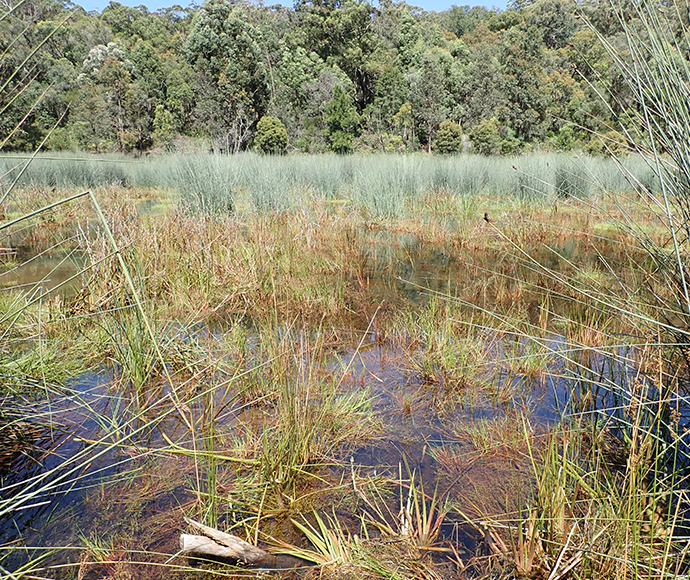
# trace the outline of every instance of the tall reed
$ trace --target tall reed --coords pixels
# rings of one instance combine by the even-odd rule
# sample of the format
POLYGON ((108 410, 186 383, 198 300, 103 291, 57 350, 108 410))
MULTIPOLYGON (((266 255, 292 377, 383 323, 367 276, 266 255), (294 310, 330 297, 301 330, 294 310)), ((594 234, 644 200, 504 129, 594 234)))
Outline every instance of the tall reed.
MULTIPOLYGON (((589 199, 580 205, 584 215, 606 225, 605 235, 590 238, 594 251, 614 231, 632 275, 615 274, 612 286, 585 272, 570 277, 545 265, 516 246, 515 253, 582 303, 609 319, 618 319, 628 328, 627 335, 609 336, 608 344, 585 342, 584 337, 594 338, 588 322, 579 321, 581 343, 572 339, 567 350, 556 353, 563 361, 561 380, 571 388, 563 422, 545 453, 534 464, 538 485, 532 513, 522 529, 530 529, 530 538, 517 562, 531 561, 531 573, 541 573, 553 578, 571 575, 582 578, 670 578, 687 573, 687 479, 690 456, 683 434, 690 419, 686 395, 690 379, 688 352, 690 333, 690 286, 686 247, 690 234, 690 102, 687 89, 690 84, 690 70, 684 57, 690 46, 685 7, 678 4, 664 6, 652 0, 629 4, 611 3, 612 12, 623 32, 627 51, 599 37, 627 87, 629 112, 635 121, 625 132, 634 156, 646 164, 647 170, 632 172, 629 160, 617 160, 620 177, 615 180, 583 163, 576 179, 600 184, 613 204, 607 207, 589 199), (656 217, 652 223, 639 221, 633 211, 640 206, 656 217), (596 354, 588 358, 575 354, 588 351, 596 354), (541 554, 538 565, 533 562, 534 553, 541 554), (629 184, 621 189, 620 176, 629 184)), ((570 178, 562 178, 564 197, 572 197, 570 178)), ((599 252, 601 261, 611 273, 616 268, 599 252)))
MULTIPOLYGON (((236 210, 280 211, 303 206, 313 198, 351 204, 372 216, 406 216, 411 202, 431 193, 468 197, 485 194, 507 198, 530 199, 567 193, 582 196, 601 191, 629 191, 631 186, 612 161, 586 156, 576 159, 564 154, 533 154, 519 158, 486 157, 473 155, 454 156, 406 155, 339 156, 323 155, 272 157, 244 153, 231 156, 207 154, 185 155, 164 155, 140 160, 115 156, 99 156, 54 154, 38 156, 21 176, 22 157, 14 155, 0 157, 0 172, 6 182, 19 177, 18 183, 32 183, 48 187, 94 187, 113 183, 128 187, 158 187, 177 192, 183 205, 197 213, 231 213, 236 210), (577 187, 563 185, 568 175, 577 187)), ((639 157, 631 156, 625 163, 626 170, 641 183, 655 184, 649 169, 639 157)))

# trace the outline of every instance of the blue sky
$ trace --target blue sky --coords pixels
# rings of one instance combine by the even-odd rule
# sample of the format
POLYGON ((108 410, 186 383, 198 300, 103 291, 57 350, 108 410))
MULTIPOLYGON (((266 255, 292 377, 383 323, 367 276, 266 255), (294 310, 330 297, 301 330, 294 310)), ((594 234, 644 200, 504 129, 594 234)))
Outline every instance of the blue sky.
MULTIPOLYGON (((505 9, 506 5, 506 0, 499 0, 495 1, 487 0, 407 0, 409 4, 419 6, 427 10, 434 10, 439 11, 447 9, 453 4, 460 5, 483 5, 489 8, 498 8, 505 9)), ((138 6, 144 4, 151 12, 162 7, 167 7, 177 4, 187 6, 191 0, 117 0, 122 4, 130 6, 138 6)), ((77 4, 81 5, 85 10, 96 10, 100 11, 109 4, 109 0, 72 0, 77 4)), ((290 0, 282 0, 281 4, 291 5, 290 0)), ((267 5, 273 3, 278 0, 264 0, 267 5)), ((203 0, 196 0, 196 4, 203 4, 203 0)))

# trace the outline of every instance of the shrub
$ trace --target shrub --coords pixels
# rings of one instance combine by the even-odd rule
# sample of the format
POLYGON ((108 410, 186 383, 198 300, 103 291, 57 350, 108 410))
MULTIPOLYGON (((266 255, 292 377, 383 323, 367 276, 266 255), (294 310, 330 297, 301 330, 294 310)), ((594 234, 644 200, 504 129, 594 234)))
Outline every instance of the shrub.
POLYGON ((173 113, 169 111, 162 105, 157 105, 153 122, 154 130, 152 135, 154 144, 169 150, 171 149, 176 130, 175 123, 175 119, 173 113))
POLYGON ((257 130, 254 142, 255 149, 264 154, 285 154, 287 147, 288 135, 285 127, 281 120, 274 116, 264 116, 259 121, 257 125, 257 130))
POLYGON ((440 153, 445 154, 454 154, 462 152, 462 131, 459 124, 449 120, 447 120, 442 122, 439 129, 436 134, 435 145, 435 150, 440 153))
POLYGON ((584 151, 592 155, 612 155, 618 157, 624 155, 628 152, 628 148, 626 144, 626 139, 621 133, 611 130, 601 134, 594 134, 587 144, 583 148, 584 151))
POLYGON ((502 139, 500 145, 500 151, 502 155, 510 156, 519 154, 524 145, 522 141, 513 135, 509 135, 502 139))
POLYGON ((501 153, 501 137, 499 133, 499 122, 494 116, 490 119, 484 119, 471 130, 469 134, 469 138, 476 153, 487 155, 493 155, 501 153))
POLYGON ((72 137, 67 129, 62 127, 57 127, 49 137, 46 143, 45 148, 52 151, 75 151, 78 149, 77 144, 72 137))

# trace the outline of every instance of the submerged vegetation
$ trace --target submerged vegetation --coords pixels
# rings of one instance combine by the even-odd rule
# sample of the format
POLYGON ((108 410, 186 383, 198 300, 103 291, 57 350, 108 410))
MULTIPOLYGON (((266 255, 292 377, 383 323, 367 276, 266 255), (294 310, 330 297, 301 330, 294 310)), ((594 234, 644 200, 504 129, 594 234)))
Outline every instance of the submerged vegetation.
MULTIPOLYGON (((612 568, 624 528, 610 530, 607 497, 633 486, 648 499, 628 497, 639 532, 634 541, 653 555, 678 541, 674 533, 641 531, 644 526, 666 530, 681 519, 666 479, 647 487, 659 429, 643 403, 656 387, 665 401, 670 398, 661 346, 618 301, 620 284, 636 288, 648 278, 647 252, 615 224, 616 213, 624 206, 651 241, 665 242, 655 214, 639 204, 631 187, 612 198, 592 181, 586 197, 565 196, 541 179, 541 192, 461 195, 442 186, 395 197, 395 210, 377 213, 365 203, 340 197, 347 183, 335 194, 285 188, 290 203, 256 204, 257 192, 236 185, 231 212, 193 204, 172 189, 109 185, 4 229, 5 245, 18 250, 4 268, 8 279, 32 265, 20 251, 67 258, 27 291, 5 290, 7 327, 2 367, 16 378, 5 384, 5 433, 9 434, 4 517, 17 525, 6 530, 3 568, 34 574, 167 575, 188 565, 175 551, 183 515, 234 533, 275 553, 274 575, 302 560, 351 577, 411 577, 529 573, 571 565, 583 570, 612 568), (79 493, 79 530, 64 534, 66 507, 44 512, 41 507, 79 493), (37 536, 22 526, 22 515, 46 522, 37 536), (78 281, 59 288, 60 269, 70 267, 78 281), (639 456, 635 473, 620 470, 633 452, 639 456), (594 206, 609 213, 607 230, 592 212, 594 206), (636 385, 635 399, 625 400, 625 390, 636 385), (158 210, 145 201, 153 196, 162 201, 158 210), (57 556, 50 554, 57 545, 71 548, 57 556), (608 509, 589 522, 589 510, 608 509), (588 461, 602 464, 596 474, 587 468, 588 461), (562 411, 573 419, 553 423, 562 411), (600 540, 596 559, 587 555, 600 540), (554 468, 569 460, 566 474, 554 468), (606 531, 586 528, 601 521, 606 531), (605 419, 590 420, 601 409, 605 419), (17 551, 17 541, 32 551, 17 551)), ((7 215, 25 215, 65 194, 36 183, 14 190, 7 215)), ((686 460, 685 449, 668 449, 678 463, 686 460)), ((583 159, 578 175, 594 173, 583 159)), ((648 567, 646 551, 635 565, 648 567)))
MULTIPOLYGON (((3 156, 0 237, 0 571, 11 578, 251 577, 434 578, 673 578, 688 574, 688 324, 690 304, 686 266, 688 231, 687 84, 685 12, 644 2, 625 11, 607 11, 633 59, 627 60, 588 9, 590 38, 597 37, 625 88, 611 96, 609 113, 636 152, 623 160, 544 154, 508 158, 473 156, 359 156, 163 155, 149 159, 49 155, 3 156), (271 553, 259 566, 180 552, 179 536, 191 519, 230 533, 271 553)), ((340 88, 327 108, 325 139, 342 153, 353 148, 362 107, 340 88)), ((507 41, 541 13, 540 8, 505 12, 507 41)), ((495 150, 499 119, 483 119, 473 128, 473 141, 495 150)), ((127 56, 116 46, 102 46, 102 69, 115 79, 127 56)), ((283 149, 284 134, 276 122, 266 129, 266 147, 283 149)), ((31 92, 10 80, 0 90, 8 103, 31 92)), ((165 110, 156 108, 156 138, 171 137, 165 110)), ((442 147, 457 150, 459 132, 446 123, 442 147)), ((220 2, 201 9, 191 26, 198 32, 210 10, 229 8, 220 2)), ((240 108, 233 110, 233 139, 247 134, 240 108)), ((500 149, 522 146, 504 130, 500 149)), ((130 136, 119 131, 116 140, 123 150, 130 136)), ((603 146, 619 142, 600 130, 603 146)), ((427 145, 435 124, 427 118, 427 145)), ((242 29, 236 13, 227 21, 242 29)))

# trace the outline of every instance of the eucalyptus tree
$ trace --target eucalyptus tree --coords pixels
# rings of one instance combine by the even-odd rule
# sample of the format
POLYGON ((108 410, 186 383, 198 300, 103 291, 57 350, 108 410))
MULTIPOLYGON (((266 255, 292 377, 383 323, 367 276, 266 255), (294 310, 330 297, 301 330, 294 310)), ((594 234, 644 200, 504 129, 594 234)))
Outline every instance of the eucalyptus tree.
POLYGON ((316 53, 330 66, 336 66, 347 74, 355 88, 354 98, 360 112, 374 100, 375 69, 372 65, 377 52, 381 47, 381 43, 372 25, 377 13, 372 5, 365 0, 298 0, 295 4, 295 17, 299 32, 299 42, 307 51, 316 53))
POLYGON ((499 54, 499 61, 504 82, 503 93, 505 97, 504 104, 497 117, 512 129, 520 140, 527 143, 542 140, 546 133, 548 97, 543 86, 543 67, 541 46, 536 26, 525 27, 514 27, 504 33, 499 54))
POLYGON ((72 121, 78 128, 77 133, 81 146, 98 151, 113 141, 120 152, 128 151, 136 145, 136 136, 132 129, 138 109, 135 104, 136 95, 132 86, 132 74, 134 66, 117 43, 112 42, 107 45, 97 45, 91 49, 83 62, 82 71, 78 78, 80 90, 72 111, 72 121))
POLYGON ((222 151, 239 152, 248 142, 258 120, 265 112, 270 98, 269 75, 261 46, 261 34, 238 10, 226 0, 208 0, 195 16, 185 46, 186 59, 197 73, 198 96, 195 109, 195 116, 211 135, 216 146, 222 151))
POLYGON ((421 142, 426 144, 428 151, 431 152, 432 137, 440 125, 448 116, 451 110, 451 101, 448 84, 448 64, 443 61, 451 58, 448 52, 437 48, 426 50, 416 65, 410 69, 406 76, 409 87, 408 99, 410 103, 417 128, 417 133, 421 142))
POLYGON ((385 148, 385 135, 397 134, 394 118, 408 98, 409 92, 409 86, 402 69, 396 61, 394 53, 382 53, 378 65, 379 69, 373 102, 363 111, 363 118, 368 132, 375 137, 376 141, 381 148, 385 148))
POLYGON ((330 150, 337 153, 348 153, 352 152, 354 139, 359 133, 360 117, 356 109, 352 96, 346 93, 339 84, 334 87, 333 97, 325 104, 325 132, 330 150))
POLYGON ((471 7, 467 5, 462 6, 452 5, 450 9, 445 13, 445 27, 459 37, 474 31, 479 23, 487 21, 492 13, 490 10, 482 6, 477 6, 471 7))

